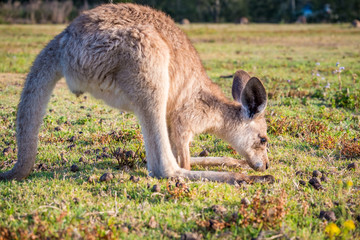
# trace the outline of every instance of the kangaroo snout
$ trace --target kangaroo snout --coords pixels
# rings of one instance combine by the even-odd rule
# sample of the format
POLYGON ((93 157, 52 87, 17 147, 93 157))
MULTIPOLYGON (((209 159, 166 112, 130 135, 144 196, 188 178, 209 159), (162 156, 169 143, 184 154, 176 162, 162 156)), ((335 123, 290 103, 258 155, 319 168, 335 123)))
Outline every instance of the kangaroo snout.
POLYGON ((257 162, 253 165, 250 165, 253 169, 257 171, 261 171, 261 172, 266 170, 267 169, 266 166, 268 164, 264 164, 263 162, 257 162))
POLYGON ((255 162, 254 169, 256 170, 260 170, 260 172, 263 168, 264 164, 261 162, 257 162, 256 164, 255 162))
POLYGON ((257 162, 253 165, 250 165, 253 169, 257 171, 262 171, 260 172, 267 170, 269 167, 269 163, 257 162))
POLYGON ((267 157, 268 156, 263 156, 265 157, 253 157, 247 160, 248 163, 251 168, 257 171, 264 171, 268 169, 269 167, 269 161, 267 157))

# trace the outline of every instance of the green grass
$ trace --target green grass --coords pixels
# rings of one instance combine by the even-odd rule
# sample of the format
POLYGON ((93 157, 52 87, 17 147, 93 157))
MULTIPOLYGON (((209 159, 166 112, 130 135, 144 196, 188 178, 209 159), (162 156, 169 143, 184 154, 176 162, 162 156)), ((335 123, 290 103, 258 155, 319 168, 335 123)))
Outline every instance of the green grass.
MULTIPOLYGON (((347 170, 348 164, 360 160, 360 68, 359 55, 360 31, 344 25, 191 25, 183 26, 198 51, 210 78, 221 86, 230 98, 232 80, 219 76, 232 74, 239 69, 243 69, 262 79, 269 95, 267 116, 270 141, 269 152, 271 167, 266 173, 274 175, 278 181, 272 185, 260 185, 232 186, 220 183, 183 181, 190 192, 175 186, 175 180, 148 178, 144 162, 145 152, 139 124, 132 114, 119 112, 88 96, 77 98, 68 91, 63 80, 58 84, 50 101, 41 131, 37 160, 33 173, 24 181, 0 182, 0 237, 9 238, 89 238, 159 239, 178 238, 186 232, 195 232, 207 239, 229 238, 248 239, 263 234, 267 237, 310 239, 326 239, 329 235, 324 231, 330 222, 319 218, 320 211, 334 211, 336 218, 335 222, 341 232, 337 239, 360 239, 360 188, 359 169, 347 170), (312 186, 299 184, 300 179, 308 182, 314 170, 324 171, 328 178, 328 182, 322 182, 323 190, 315 190, 312 186), (130 159, 127 166, 120 166, 111 152, 118 147, 137 152, 135 159, 130 159), (115 175, 110 182, 88 183, 87 178, 91 176, 99 177, 108 171, 115 175), (342 90, 339 89, 339 74, 333 74, 337 62, 346 69, 340 74, 342 90), (226 208, 226 213, 220 214, 210 209, 214 205, 220 205, 226 208), (346 220, 353 220, 356 230, 347 230, 344 224, 346 220), (244 207, 240 200, 246 197, 251 201, 250 207, 244 207), (70 171, 71 164, 77 164, 81 170, 75 173, 70 171), (155 193, 150 190, 154 184, 160 186, 160 193, 155 193), (130 176, 140 177, 138 182, 129 181, 130 176), (156 224, 148 223, 153 215, 156 224), (303 175, 295 174, 302 170, 303 175), (268 216, 260 217, 265 212, 268 216)), ((16 160, 15 124, 17 106, 24 78, 36 56, 51 38, 63 30, 65 26, 47 26, 0 25, 0 150, 10 147, 11 151, 0 154, 0 171, 10 170, 16 160)), ((196 137, 190 146, 191 154, 196 157, 203 149, 207 149, 211 156, 230 156, 239 158, 228 144, 212 135, 203 134, 196 137)), ((257 174, 252 170, 214 167, 209 169, 257 174)))

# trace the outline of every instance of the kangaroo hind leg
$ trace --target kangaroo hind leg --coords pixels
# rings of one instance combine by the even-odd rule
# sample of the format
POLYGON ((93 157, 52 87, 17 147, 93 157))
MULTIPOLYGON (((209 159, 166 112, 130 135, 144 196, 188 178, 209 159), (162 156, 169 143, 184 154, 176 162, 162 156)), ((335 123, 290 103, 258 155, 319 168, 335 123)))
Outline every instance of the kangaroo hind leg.
POLYGON ((142 99, 139 104, 139 107, 134 111, 140 122, 145 143, 148 171, 151 176, 160 177, 170 177, 175 176, 179 168, 171 149, 166 121, 166 107, 168 84, 167 76, 164 75, 163 83, 161 87, 144 91, 142 94, 142 99))
POLYGON ((146 41, 141 49, 143 57, 134 65, 137 69, 133 70, 140 73, 133 79, 127 79, 121 82, 126 85, 122 87, 126 90, 132 104, 133 111, 138 118, 140 122, 145 143, 147 162, 147 167, 150 175, 156 177, 172 177, 177 175, 180 169, 177 163, 171 148, 166 118, 167 104, 170 85, 169 67, 170 59, 170 54, 166 44, 158 35, 153 34, 153 45, 146 45, 146 41))

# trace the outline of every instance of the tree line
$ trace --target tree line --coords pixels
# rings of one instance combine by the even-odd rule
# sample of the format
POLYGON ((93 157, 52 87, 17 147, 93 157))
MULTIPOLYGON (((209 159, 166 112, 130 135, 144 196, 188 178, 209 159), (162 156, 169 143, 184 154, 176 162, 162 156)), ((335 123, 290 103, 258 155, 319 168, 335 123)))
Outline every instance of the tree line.
POLYGON ((83 11, 104 3, 109 3, 130 2, 140 4, 147 5, 165 12, 179 22, 183 19, 187 19, 191 22, 239 22, 241 18, 246 18, 251 22, 286 23, 290 23, 304 19, 308 22, 349 22, 360 17, 360 0, 269 0, 253 1, 255 0, 110 0, 106 1, 102 0, 0 0, 0 23, 65 23, 70 21, 83 11))

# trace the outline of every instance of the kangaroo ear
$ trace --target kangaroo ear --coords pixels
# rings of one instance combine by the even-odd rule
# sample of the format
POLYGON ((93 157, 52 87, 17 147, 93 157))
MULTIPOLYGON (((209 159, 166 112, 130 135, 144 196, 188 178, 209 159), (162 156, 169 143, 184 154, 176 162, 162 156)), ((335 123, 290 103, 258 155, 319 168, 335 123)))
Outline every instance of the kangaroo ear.
POLYGON ((244 114, 249 118, 253 118, 257 116, 256 115, 260 114, 265 110, 267 102, 267 98, 266 91, 263 85, 259 79, 255 77, 252 77, 247 83, 244 88, 240 97, 241 98, 241 102, 244 110, 244 114))
POLYGON ((241 102, 241 94, 246 84, 251 77, 250 76, 248 73, 242 70, 240 70, 236 72, 233 79, 232 91, 232 95, 235 101, 241 102))

